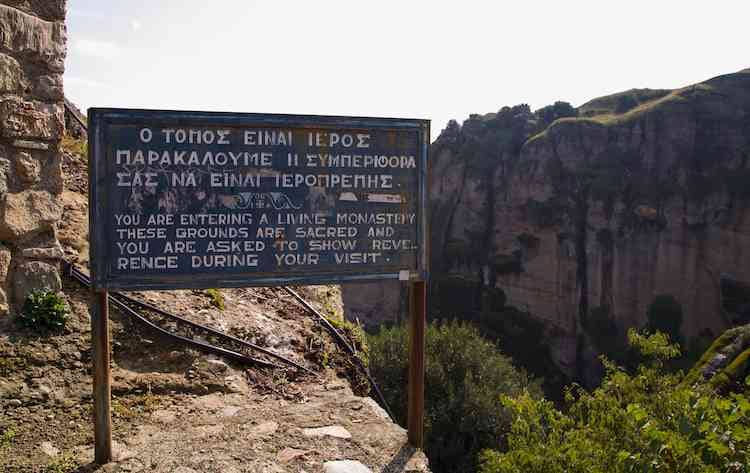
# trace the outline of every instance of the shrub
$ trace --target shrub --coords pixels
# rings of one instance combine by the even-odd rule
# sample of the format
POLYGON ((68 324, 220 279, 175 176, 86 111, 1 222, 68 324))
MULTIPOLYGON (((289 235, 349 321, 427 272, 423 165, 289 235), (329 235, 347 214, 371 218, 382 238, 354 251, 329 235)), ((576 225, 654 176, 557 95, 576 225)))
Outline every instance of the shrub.
POLYGON ((65 452, 49 461, 42 471, 45 473, 71 473, 75 470, 78 471, 79 464, 72 452, 65 452))
POLYGON ((87 157, 87 140, 78 138, 72 137, 67 134, 65 134, 62 139, 61 143, 61 147, 65 150, 75 155, 78 155, 83 157, 87 157))
POLYGON ((23 325, 31 329, 44 330, 56 330, 64 327, 68 317, 69 311, 68 307, 63 298, 55 292, 49 291, 34 291, 27 297, 18 320, 23 325))
POLYGON ((12 445, 15 438, 16 434, 15 430, 13 426, 10 426, 0 431, 0 453, 7 449, 12 445))
MULTIPOLYGON (((517 395, 528 389, 537 397, 541 390, 523 371, 514 368, 510 359, 502 354, 495 344, 483 338, 475 327, 469 323, 453 322, 435 322, 428 325, 426 336, 425 422, 426 452, 430 459, 431 469, 436 472, 474 471, 477 454, 483 449, 501 442, 509 428, 509 417, 500 404, 500 394, 517 395)), ((405 425, 407 414, 408 330, 404 325, 381 329, 379 333, 368 337, 371 372, 381 387, 390 406, 401 424, 405 425)))
POLYGON ((629 337, 630 344, 648 361, 638 367, 635 373, 629 374, 604 358, 606 375, 600 387, 590 393, 575 387, 568 390, 566 395, 567 409, 560 412, 550 401, 533 399, 527 395, 504 398, 503 403, 513 412, 513 425, 508 438, 507 451, 501 453, 501 449, 482 452, 481 459, 481 473, 553 473, 576 472, 585 473, 668 472, 746 472, 750 459, 750 401, 743 395, 720 396, 706 386, 692 386, 681 382, 682 375, 665 373, 663 369, 666 361, 679 355, 679 349, 662 334, 645 336, 630 332, 629 337))

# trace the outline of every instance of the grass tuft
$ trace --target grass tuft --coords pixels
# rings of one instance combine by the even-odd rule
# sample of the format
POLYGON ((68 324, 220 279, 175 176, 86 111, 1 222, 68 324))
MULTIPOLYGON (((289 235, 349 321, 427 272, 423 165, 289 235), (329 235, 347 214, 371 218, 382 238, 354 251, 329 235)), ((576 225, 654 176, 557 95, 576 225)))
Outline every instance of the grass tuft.
POLYGON ((225 299, 223 295, 219 289, 212 288, 205 290, 205 295, 208 297, 211 304, 212 305, 222 311, 225 309, 225 299))

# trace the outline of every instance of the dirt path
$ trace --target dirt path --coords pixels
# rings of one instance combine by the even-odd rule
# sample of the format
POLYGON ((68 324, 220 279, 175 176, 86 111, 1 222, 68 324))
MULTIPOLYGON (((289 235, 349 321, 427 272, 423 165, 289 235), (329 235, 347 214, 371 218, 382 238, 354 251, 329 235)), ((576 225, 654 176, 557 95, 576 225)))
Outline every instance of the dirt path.
MULTIPOLYGON (((318 375, 301 377, 293 372, 242 366, 174 344, 141 327, 119 312, 112 310, 113 368, 113 435, 117 462, 98 469, 91 464, 93 457, 88 292, 66 277, 63 290, 73 313, 63 333, 40 336, 16 327, 10 320, 0 320, 0 434, 12 433, 0 447, 0 473, 41 472, 59 473, 100 471, 201 473, 206 472, 383 472, 426 471, 424 457, 407 448, 405 430, 392 423, 372 399, 353 394, 349 380, 338 376, 346 371, 345 358, 304 309, 279 291, 267 288, 223 290, 225 308, 221 311, 203 291, 141 293, 136 296, 205 324, 277 351, 314 370, 318 375), (360 463, 327 463, 347 460, 360 463)), ((340 311, 337 287, 304 288, 305 296, 329 313, 340 311)))
MULTIPOLYGON (((390 422, 380 407, 369 398, 354 396, 346 383, 333 380, 326 383, 298 386, 305 396, 292 402, 276 396, 260 397, 249 393, 215 394, 177 398, 172 405, 157 408, 137 428, 134 434, 120 437, 115 449, 117 462, 98 471, 119 472, 205 472, 240 473, 323 472, 325 462, 345 460, 357 461, 377 472, 425 471, 423 458, 405 445, 406 435, 404 430, 390 422)), ((90 458, 92 451, 78 452, 90 458)))

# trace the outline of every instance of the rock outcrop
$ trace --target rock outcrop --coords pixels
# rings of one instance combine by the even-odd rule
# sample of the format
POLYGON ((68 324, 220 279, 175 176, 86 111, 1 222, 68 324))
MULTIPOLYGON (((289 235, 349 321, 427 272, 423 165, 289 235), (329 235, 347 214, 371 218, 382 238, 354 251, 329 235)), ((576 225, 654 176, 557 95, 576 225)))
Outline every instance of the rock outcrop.
POLYGON ((2 0, 0 6, 0 307, 3 312, 20 307, 30 291, 35 289, 60 290, 60 279, 57 268, 60 256, 55 227, 61 216, 62 173, 59 146, 64 130, 63 94, 62 77, 66 52, 65 0, 2 0))
POLYGON ((750 219, 747 212, 750 150, 750 75, 747 71, 715 78, 700 84, 673 91, 635 91, 595 100, 579 108, 577 115, 558 119, 529 138, 511 127, 532 127, 540 114, 515 113, 509 126, 492 124, 497 116, 468 122, 461 130, 447 131, 434 145, 432 195, 434 271, 437 279, 460 274, 486 287, 502 289, 510 305, 521 308, 546 324, 554 358, 565 373, 580 377, 591 345, 589 323, 593 313, 606 317, 618 328, 644 326, 649 305, 657 294, 672 294, 683 308, 682 336, 687 340, 720 334, 733 320, 722 308, 720 282, 723 273, 741 281, 750 281, 750 219), (464 152, 456 154, 454 140, 478 141, 473 165, 464 152), (520 148, 503 146, 502 133, 525 138, 520 148))
POLYGON ((685 382, 691 384, 707 382, 716 388, 721 390, 744 389, 748 387, 745 383, 750 375, 750 325, 744 325, 727 330, 719 337, 718 337, 687 375, 685 382))
MULTIPOLYGON (((605 349, 601 332, 623 341, 626 328, 645 326, 649 305, 659 293, 673 296, 683 308, 681 335, 686 344, 714 337, 743 317, 726 309, 722 299, 722 280, 750 283, 750 163, 750 69, 677 90, 633 90, 591 101, 575 110, 563 101, 532 113, 528 106, 506 107, 494 114, 472 116, 461 126, 452 121, 432 146, 430 194, 431 236, 431 316, 468 316, 498 330, 508 341, 526 337, 544 347, 562 372, 577 379, 595 378, 590 362, 605 349), (524 326, 526 322, 543 324, 543 335, 524 326)), ((393 314, 383 313, 382 319, 393 319, 393 314)))

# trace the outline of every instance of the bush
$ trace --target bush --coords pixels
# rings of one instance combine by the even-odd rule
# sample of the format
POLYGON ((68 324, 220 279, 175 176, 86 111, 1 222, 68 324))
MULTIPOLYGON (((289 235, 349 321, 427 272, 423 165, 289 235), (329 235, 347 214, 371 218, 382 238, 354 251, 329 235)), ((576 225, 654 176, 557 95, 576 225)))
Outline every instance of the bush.
POLYGON ((81 156, 85 158, 87 155, 87 139, 81 139, 69 136, 67 133, 63 137, 61 143, 61 147, 65 150, 75 155, 81 156))
POLYGON ((515 398, 505 397, 503 402, 513 413, 513 425, 508 438, 507 452, 501 453, 503 446, 496 450, 482 452, 481 459, 481 473, 554 473, 699 472, 746 472, 750 461, 750 401, 743 395, 720 396, 706 386, 692 386, 681 382, 682 375, 665 373, 663 369, 666 361, 679 355, 679 349, 662 334, 643 336, 630 331, 630 345, 649 361, 639 366, 634 374, 630 375, 605 359, 606 375, 600 387, 590 393, 578 388, 570 388, 565 396, 569 407, 564 411, 557 410, 549 401, 532 399, 527 394, 515 398))
POLYGON ((69 312, 67 305, 62 297, 56 293, 51 291, 34 291, 27 297, 18 320, 23 325, 29 328, 39 330, 55 330, 64 328, 69 312))
MULTIPOLYGON (((482 337, 474 326, 456 321, 443 323, 437 322, 428 325, 426 336, 425 422, 426 451, 433 472, 475 471, 477 452, 502 442, 509 429, 510 418, 500 403, 500 394, 517 395, 528 389, 537 397, 541 390, 536 382, 531 382, 526 374, 512 365, 511 359, 503 355, 495 345, 482 337)), ((382 328, 378 334, 367 337, 370 348, 370 369, 400 423, 405 426, 407 414, 408 330, 404 325, 391 328, 382 328)))
POLYGON ((210 289, 206 289, 205 292, 206 296, 208 297, 211 304, 218 309, 222 311, 225 309, 225 300, 223 294, 217 289, 212 288, 210 289))

